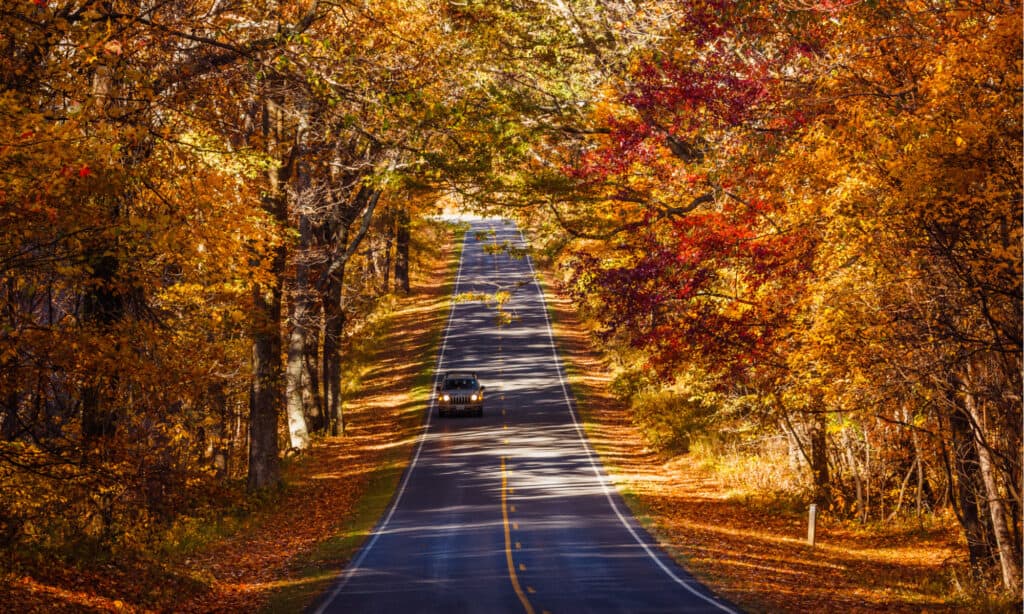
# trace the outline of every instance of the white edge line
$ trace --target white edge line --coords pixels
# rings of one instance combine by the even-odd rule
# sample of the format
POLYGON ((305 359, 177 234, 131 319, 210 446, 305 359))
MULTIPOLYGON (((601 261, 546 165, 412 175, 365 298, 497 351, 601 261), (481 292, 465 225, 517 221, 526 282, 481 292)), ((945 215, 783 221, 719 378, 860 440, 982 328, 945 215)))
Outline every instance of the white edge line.
MULTIPOLYGON (((365 559, 382 533, 387 527, 405 491, 423 448, 431 425, 435 401, 432 382, 427 419, 421 434, 413 457, 405 471, 404 477, 386 515, 381 523, 374 528, 372 537, 360 550, 359 554, 349 565, 327 599, 315 610, 315 614, 322 614, 341 592, 365 559)), ((456 305, 453 301, 448 317, 432 380, 435 380, 440 371, 454 316, 456 305)), ((470 236, 468 229, 464 236, 452 297, 458 296, 461 281, 465 250, 470 236)))
MULTIPOLYGON (((666 575, 695 596, 725 612, 732 614, 740 613, 698 591, 666 565, 645 540, 641 538, 622 512, 614 499, 606 479, 602 473, 583 430, 570 396, 565 376, 558 355, 552 326, 547 311, 547 304, 543 289, 530 257, 525 255, 540 296, 543 314, 548 331, 550 345, 556 369, 558 373, 564 399, 591 466, 602 488, 610 506, 622 524, 647 554, 666 575)), ((525 247, 525 237, 520 229, 520 237, 525 247)))

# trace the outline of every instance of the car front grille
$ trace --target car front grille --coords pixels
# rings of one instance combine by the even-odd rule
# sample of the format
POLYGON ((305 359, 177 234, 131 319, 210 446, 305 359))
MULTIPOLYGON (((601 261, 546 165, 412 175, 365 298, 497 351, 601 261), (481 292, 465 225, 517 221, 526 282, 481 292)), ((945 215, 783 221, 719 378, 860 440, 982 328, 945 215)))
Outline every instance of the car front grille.
POLYGON ((450 403, 459 405, 472 403, 470 395, 451 395, 451 399, 450 403))

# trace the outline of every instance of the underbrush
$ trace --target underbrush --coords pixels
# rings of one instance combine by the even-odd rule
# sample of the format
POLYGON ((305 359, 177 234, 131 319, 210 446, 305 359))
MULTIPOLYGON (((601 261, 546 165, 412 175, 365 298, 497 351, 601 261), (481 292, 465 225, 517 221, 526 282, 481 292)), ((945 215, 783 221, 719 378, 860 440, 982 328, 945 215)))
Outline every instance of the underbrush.
POLYGON ((649 445, 660 452, 671 453, 688 453, 695 437, 706 431, 710 425, 714 414, 715 408, 696 397, 685 396, 669 390, 636 393, 632 399, 632 413, 634 422, 640 429, 649 445))
POLYGON ((964 568, 959 571, 950 571, 950 583, 954 589, 954 595, 953 603, 959 611, 968 612, 976 612, 988 614, 1018 614, 1024 610, 1024 603, 1019 599, 1015 599, 1007 595, 1002 588, 1001 581, 997 578, 987 578, 981 579, 971 578, 964 568))
POLYGON ((802 513, 812 498, 812 490, 804 468, 793 462, 784 441, 769 437, 745 443, 723 443, 715 437, 705 435, 694 443, 691 451, 703 467, 714 475, 729 492, 729 498, 774 511, 793 513, 802 513))
POLYGON ((801 511, 811 500, 811 488, 805 467, 795 458, 785 437, 772 434, 756 433, 734 427, 724 418, 712 395, 684 386, 671 389, 651 389, 628 375, 620 375, 616 382, 616 394, 621 398, 629 398, 631 417, 649 447, 665 456, 690 454, 726 488, 729 498, 781 511, 801 511))
MULTIPOLYGON (((909 508, 896 515, 882 519, 863 521, 857 516, 836 510, 823 510, 819 516, 819 528, 827 527, 827 534, 832 536, 830 543, 835 552, 860 552, 857 556, 872 556, 873 550, 906 547, 908 553, 918 548, 941 548, 944 543, 955 553, 941 564, 911 572, 914 576, 907 598, 911 600, 927 595, 958 611, 997 614, 1021 613, 1023 604, 1006 593, 997 574, 991 572, 972 572, 968 564, 961 530, 955 516, 948 510, 917 512, 909 508)), ((808 505, 814 498, 806 466, 794 463, 784 437, 775 438, 767 437, 741 443, 705 433, 693 441, 689 454, 723 486, 727 500, 767 515, 806 518, 808 505)))
POLYGON ((170 560, 185 557, 211 543, 230 536, 247 527, 262 508, 274 502, 279 493, 274 491, 267 491, 247 496, 244 491, 244 484, 240 483, 233 487, 224 486, 218 498, 212 498, 202 507, 191 511, 178 517, 172 526, 154 538, 152 549, 162 557, 170 560))

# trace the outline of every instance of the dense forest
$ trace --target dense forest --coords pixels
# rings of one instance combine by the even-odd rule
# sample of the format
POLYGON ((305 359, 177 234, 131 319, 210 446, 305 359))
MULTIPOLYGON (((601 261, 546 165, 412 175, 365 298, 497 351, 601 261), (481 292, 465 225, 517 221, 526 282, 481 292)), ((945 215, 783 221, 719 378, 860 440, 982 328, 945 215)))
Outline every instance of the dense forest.
POLYGON ((555 270, 617 367, 615 387, 655 446, 669 453, 739 450, 778 471, 766 487, 863 523, 952 510, 961 525, 972 568, 1020 594, 1022 530, 1022 39, 1019 1, 807 0, 763 3, 720 0, 362 1, 276 0, 2 0, 0 18, 0 545, 51 547, 83 535, 102 544, 142 544, 210 491, 274 488, 282 456, 345 430, 342 365, 347 344, 382 296, 408 291, 410 263, 431 235, 425 220, 451 205, 518 219, 534 240, 537 258, 555 270))

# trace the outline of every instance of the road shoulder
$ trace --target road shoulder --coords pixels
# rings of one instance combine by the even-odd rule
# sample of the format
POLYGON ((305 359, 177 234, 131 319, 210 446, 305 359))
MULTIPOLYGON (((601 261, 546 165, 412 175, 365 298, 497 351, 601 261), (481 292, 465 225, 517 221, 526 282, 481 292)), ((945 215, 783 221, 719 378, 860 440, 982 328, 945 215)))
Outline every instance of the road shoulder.
POLYGON ((186 611, 302 611, 328 590, 368 536, 391 500, 423 426, 434 359, 450 306, 458 239, 450 238, 437 257, 423 264, 410 295, 397 299, 374 331, 366 331, 374 339, 363 348, 355 374, 362 384, 345 399, 346 436, 321 439, 310 452, 290 463, 284 472, 288 488, 258 528, 210 548, 197 562, 214 578, 209 593, 179 609, 186 611))
POLYGON ((806 612, 811 611, 886 612, 955 611, 961 604, 945 590, 945 564, 958 557, 957 532, 944 525, 918 530, 874 528, 867 530, 825 519, 818 527, 818 546, 806 545, 806 519, 788 512, 771 513, 734 497, 697 459, 689 455, 667 459, 647 448, 638 429, 631 422, 627 408, 610 393, 611 368, 593 342, 590 332, 575 312, 570 300, 556 291, 558 287, 550 273, 540 273, 558 345, 588 437, 620 493, 640 521, 672 557, 711 590, 750 612, 806 612))

